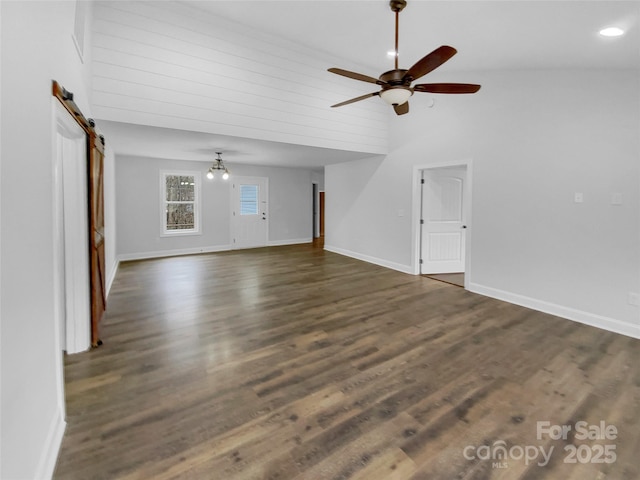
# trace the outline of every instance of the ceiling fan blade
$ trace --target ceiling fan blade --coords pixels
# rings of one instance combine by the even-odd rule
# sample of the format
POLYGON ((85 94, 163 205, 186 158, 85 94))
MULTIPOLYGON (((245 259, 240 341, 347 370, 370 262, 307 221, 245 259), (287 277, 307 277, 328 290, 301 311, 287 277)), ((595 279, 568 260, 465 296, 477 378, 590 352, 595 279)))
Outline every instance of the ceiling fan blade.
POLYGON ((465 94, 476 93, 482 86, 475 84, 451 83, 432 83, 430 84, 418 84, 413 87, 414 91, 434 93, 457 94, 465 94))
POLYGON ((378 96, 381 94, 378 92, 374 92, 368 94, 345 101, 331 106, 333 108, 342 106, 360 101, 369 98, 373 96, 378 96))
POLYGON ((395 111, 397 115, 401 115, 405 114, 409 112, 409 105, 408 101, 403 104, 399 105, 393 105, 394 111, 395 111))
POLYGON ((328 70, 329 72, 344 76, 350 78, 375 84, 382 85, 386 83, 372 77, 366 75, 337 68, 329 68, 328 70))
POLYGON ((408 70, 404 77, 405 79, 409 78, 413 81, 427 74, 446 62, 457 53, 456 49, 449 46, 443 45, 430 53, 421 59, 408 70))

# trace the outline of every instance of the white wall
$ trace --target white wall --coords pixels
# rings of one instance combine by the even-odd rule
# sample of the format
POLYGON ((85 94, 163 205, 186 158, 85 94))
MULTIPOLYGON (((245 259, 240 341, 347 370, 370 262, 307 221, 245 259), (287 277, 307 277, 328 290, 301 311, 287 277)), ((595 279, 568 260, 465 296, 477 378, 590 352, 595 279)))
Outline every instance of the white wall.
MULTIPOLYGON (((217 179, 210 181, 205 176, 211 163, 124 156, 116 156, 116 185, 117 254, 120 259, 142 258, 175 254, 227 250, 232 248, 230 233, 230 216, 231 206, 230 183, 217 179), (201 202, 202 234, 170 237, 160 236, 160 196, 159 175, 161 170, 190 171, 199 171, 202 175, 201 202)), ((266 167, 228 164, 233 176, 260 176, 269 178, 269 225, 268 240, 270 245, 310 242, 312 237, 312 170, 296 168, 266 167)))
POLYGON ((338 149, 379 153, 388 151, 384 102, 366 102, 340 109, 330 109, 331 105, 363 94, 362 85, 327 72, 327 68, 334 65, 336 59, 217 17, 184 4, 169 2, 104 1, 97 4, 94 33, 93 99, 96 118, 100 119, 338 149))
POLYGON ((116 249, 116 189, 115 166, 115 155, 110 144, 110 140, 106 139, 104 163, 104 206, 105 228, 105 277, 108 294, 116 274, 118 265, 116 249))
POLYGON ((318 184, 318 190, 320 191, 324 191, 324 170, 322 171, 317 171, 313 170, 311 174, 312 182, 318 184))
MULTIPOLYGON (((419 165, 471 159, 473 163, 473 211, 470 281, 472 290, 639 337, 640 314, 637 306, 628 305, 628 292, 640 292, 640 77, 637 70, 612 71, 547 71, 503 72, 460 75, 459 81, 481 82, 482 90, 474 96, 437 96, 434 108, 427 108, 427 100, 416 94, 411 102, 412 111, 408 116, 391 118, 389 156, 325 167, 327 196, 327 248, 362 257, 402 270, 411 272, 415 265, 411 217, 413 167, 419 165), (610 205, 612 192, 623 194, 623 205, 610 205), (573 203, 574 192, 583 192, 584 203, 573 203)), ((434 73, 431 81, 445 80, 434 73)))
POLYGON ((53 165, 52 78, 75 94, 76 104, 90 117, 86 81, 87 69, 80 61, 72 40, 76 2, 65 1, 27 2, 1 1, 0 6, 1 27, 0 56, 2 75, 1 91, 1 210, 2 226, 0 235, 1 357, 1 458, 0 479, 41 479, 51 476, 64 427, 64 406, 61 401, 62 382, 57 370, 61 365, 62 351, 53 344, 57 328, 54 324, 53 267, 53 202, 52 173, 53 165))

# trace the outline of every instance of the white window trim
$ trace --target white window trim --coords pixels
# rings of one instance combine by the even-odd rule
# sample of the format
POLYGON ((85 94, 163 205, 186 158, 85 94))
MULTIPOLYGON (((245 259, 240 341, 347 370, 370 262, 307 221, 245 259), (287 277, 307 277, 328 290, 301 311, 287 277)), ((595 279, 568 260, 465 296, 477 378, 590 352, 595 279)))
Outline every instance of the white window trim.
POLYGON ((199 171, 189 171, 161 170, 159 176, 160 212, 160 237, 166 237, 200 235, 202 234, 201 223, 201 175, 199 171), (167 230, 166 221, 166 176, 194 176, 194 210, 195 228, 187 230, 167 230))

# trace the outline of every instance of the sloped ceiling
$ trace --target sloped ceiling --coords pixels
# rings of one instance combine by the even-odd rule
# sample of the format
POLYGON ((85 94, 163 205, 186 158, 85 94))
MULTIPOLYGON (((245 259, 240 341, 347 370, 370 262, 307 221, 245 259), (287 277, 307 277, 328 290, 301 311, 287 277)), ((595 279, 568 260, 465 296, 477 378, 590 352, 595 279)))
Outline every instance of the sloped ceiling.
MULTIPOLYGON (((640 1, 481 1, 445 1, 409 0, 407 8, 400 14, 400 68, 406 68, 438 46, 448 44, 458 49, 458 54, 439 69, 439 74, 451 73, 450 81, 465 81, 464 72, 489 70, 569 68, 640 68, 640 1), (599 28, 611 25, 621 26, 628 31, 618 38, 604 38, 598 35, 599 28)), ((187 9, 202 10, 228 20, 236 28, 252 29, 288 40, 294 50, 298 44, 312 48, 323 58, 327 58, 327 68, 335 66, 375 76, 394 67, 386 52, 394 48, 394 18, 386 0, 285 0, 231 0, 185 0, 180 2, 187 9)), ((328 164, 368 157, 370 154, 298 146, 216 135, 103 122, 101 127, 117 154, 209 161, 217 148, 230 153, 224 157, 230 162, 320 168, 328 164)))
MULTIPOLYGON (((407 7, 400 13, 400 67, 407 68, 439 45, 446 44, 458 48, 459 54, 441 68, 448 71, 502 69, 588 68, 638 68, 640 64, 640 36, 638 29, 640 1, 560 1, 484 0, 456 1, 407 0, 407 7), (597 35, 600 29, 611 24, 627 28, 627 34, 622 38, 607 39, 597 35)), ((182 2, 247 26, 289 39, 294 44, 299 43, 335 57, 337 62, 343 59, 371 68, 367 73, 375 76, 394 67, 385 53, 394 48, 394 17, 387 0, 351 0, 282 1, 278 0, 218 1, 197 1, 182 2)), ((344 68, 350 65, 334 65, 344 68)))

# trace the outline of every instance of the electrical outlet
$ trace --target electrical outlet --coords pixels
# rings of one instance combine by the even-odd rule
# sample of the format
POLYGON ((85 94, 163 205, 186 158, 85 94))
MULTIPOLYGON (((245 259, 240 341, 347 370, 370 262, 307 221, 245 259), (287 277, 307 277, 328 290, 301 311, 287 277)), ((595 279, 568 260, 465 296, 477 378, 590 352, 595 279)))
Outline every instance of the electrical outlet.
POLYGON ((633 292, 629 292, 628 297, 628 304, 636 306, 640 306, 640 294, 638 293, 633 292))
POLYGON ((575 192, 574 195, 574 202, 577 203, 583 203, 584 197, 583 198, 583 193, 579 192, 575 192))

